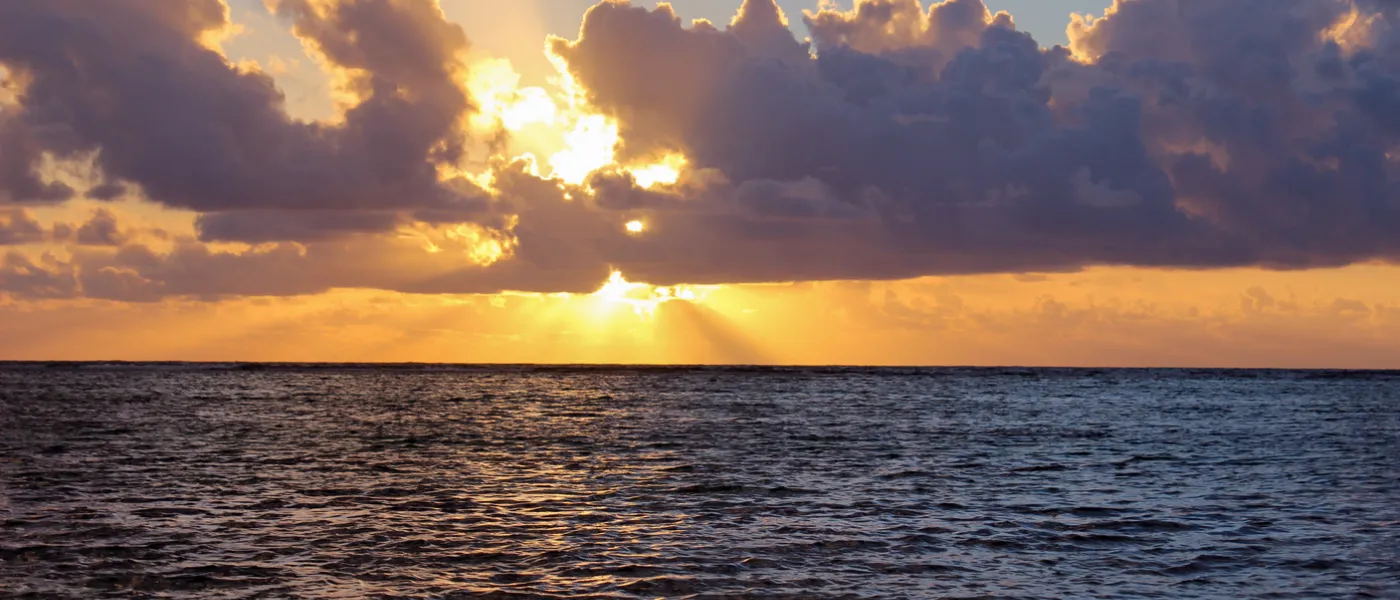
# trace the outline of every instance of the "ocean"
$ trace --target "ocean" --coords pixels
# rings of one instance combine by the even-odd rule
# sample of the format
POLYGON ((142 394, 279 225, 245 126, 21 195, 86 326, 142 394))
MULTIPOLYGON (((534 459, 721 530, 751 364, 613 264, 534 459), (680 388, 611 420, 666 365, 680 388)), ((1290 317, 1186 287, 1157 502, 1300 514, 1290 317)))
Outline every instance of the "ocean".
POLYGON ((1000 369, 493 367, 331 365, 38 364, 0 364, 0 597, 400 598, 1400 598, 1400 372, 1000 369))

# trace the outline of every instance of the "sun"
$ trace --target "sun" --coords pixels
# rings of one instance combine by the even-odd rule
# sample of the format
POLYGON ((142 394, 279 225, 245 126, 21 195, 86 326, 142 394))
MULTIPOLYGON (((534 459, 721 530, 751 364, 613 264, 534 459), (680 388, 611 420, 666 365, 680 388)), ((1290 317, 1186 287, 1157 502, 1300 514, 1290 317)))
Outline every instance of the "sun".
POLYGON ((616 270, 611 272, 607 281, 591 296, 595 303, 595 310, 598 316, 605 315, 618 306, 629 306, 638 317, 651 317, 660 305, 675 301, 695 303, 704 302, 710 291, 720 286, 694 286, 682 285, 666 287, 628 281, 621 272, 616 270))
POLYGON ((646 224, 639 220, 631 220, 626 223, 625 226, 626 231, 633 234, 638 234, 643 233, 646 229, 646 224))

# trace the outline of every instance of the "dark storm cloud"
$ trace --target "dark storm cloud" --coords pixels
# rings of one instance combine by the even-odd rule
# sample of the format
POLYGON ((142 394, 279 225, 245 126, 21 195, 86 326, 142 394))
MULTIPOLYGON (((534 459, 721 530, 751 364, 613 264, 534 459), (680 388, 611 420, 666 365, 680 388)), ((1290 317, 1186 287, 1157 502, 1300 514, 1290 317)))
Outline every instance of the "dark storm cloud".
POLYGON ((63 289, 115 299, 313 293, 336 287, 374 287, 415 292, 590 291, 615 267, 631 278, 658 284, 897 278, 923 275, 1068 270, 1102 264, 1196 268, 1253 265, 1296 269, 1400 257, 1400 7, 1392 0, 1125 0, 1102 19, 1070 24, 1071 48, 1045 48, 978 0, 950 0, 924 8, 915 0, 862 0, 850 11, 822 11, 806 16, 811 44, 795 40, 773 0, 747 0, 728 29, 702 22, 687 27, 671 9, 604 2, 588 11, 578 40, 549 42, 596 108, 620 121, 622 160, 632 164, 679 152, 689 163, 678 183, 642 189, 631 174, 606 170, 591 177, 592 196, 532 175, 520 163, 500 167, 490 205, 470 182, 437 182, 432 165, 460 159, 460 116, 472 107, 458 85, 464 37, 427 2, 360 0, 332 3, 284 0, 275 9, 336 68, 347 69, 362 100, 337 127, 288 120, 269 77, 233 69, 192 40, 225 21, 222 11, 168 2, 0 4, 0 59, 31 79, 19 113, 8 113, 28 145, 0 148, 0 184, 24 179, 35 149, 75 153, 100 149, 99 164, 110 178, 141 184, 158 201, 202 211, 196 225, 204 240, 276 242, 239 255, 183 240, 168 255, 130 244, 116 252, 84 249, 64 268, 80 285, 63 289), (381 235, 416 222, 512 225, 513 253, 490 267, 470 265, 459 249, 427 253, 413 240, 381 235), (647 233, 628 236, 623 222, 643 219, 647 233))
MULTIPOLYGON (((1296 267, 1338 264, 1400 255, 1395 161, 1386 154, 1400 142, 1400 65, 1364 48, 1348 53, 1322 34, 1345 19, 1354 5, 1344 0, 1126 1, 1106 19, 1075 27, 1075 49, 1089 60, 1076 62, 1067 48, 1042 49, 1006 15, 992 15, 979 0, 954 0, 923 9, 913 0, 870 0, 847 12, 825 11, 806 17, 817 59, 799 60, 757 49, 738 35, 743 19, 728 32, 684 27, 674 13, 606 2, 590 10, 578 41, 552 44, 601 109, 621 120, 626 149, 635 156, 680 150, 700 169, 714 169, 738 189, 749 182, 818 180, 855 211, 875 210, 882 226, 852 242, 890 250, 871 254, 872 263, 840 269, 850 245, 807 254, 807 264, 763 265, 764 260, 791 260, 783 253, 747 253, 750 259, 711 269, 721 279, 749 280, 781 271, 831 277, 908 275, 991 270, 1062 269, 1097 264, 1211 267, 1250 264, 1296 267)), ((738 247, 773 229, 734 225, 710 231, 715 242, 738 247)), ((685 279, 692 272, 658 265, 646 275, 664 280, 685 279)), ((786 241, 799 246, 818 229, 792 227, 786 241)), ((744 10, 767 14, 768 0, 750 0, 744 10)), ((1381 15, 1375 28, 1388 27, 1390 16, 1381 15)))
MULTIPOLYGON (((49 0, 0 2, 0 60, 24 81, 18 109, 4 113, 0 128, 0 183, 13 201, 58 200, 73 194, 66 188, 40 185, 34 173, 40 150, 65 156, 94 151, 102 174, 110 180, 137 183, 150 198, 165 205, 202 211, 281 210, 386 210, 434 208, 465 211, 480 205, 486 195, 463 181, 440 183, 434 165, 458 161, 462 152, 461 116, 472 107, 460 84, 467 39, 459 26, 446 22, 435 4, 424 0, 345 0, 338 2, 281 1, 275 11, 292 22, 295 33, 321 52, 333 68, 345 70, 360 101, 345 112, 343 122, 332 125, 296 121, 286 114, 283 95, 264 73, 240 70, 197 40, 228 25, 226 6, 218 0, 49 0)), ((112 197, 119 189, 107 184, 95 190, 95 198, 112 197)), ((333 217, 360 226, 367 219, 333 217)), ((255 238, 268 236, 268 232, 249 232, 255 238)))
POLYGON ((89 198, 97 200, 116 200, 124 196, 128 193, 126 186, 113 182, 105 182, 90 188, 85 195, 89 198))
MULTIPOLYGON (((1395 92, 1400 63, 1363 47, 1349 53, 1320 34, 1348 18, 1352 3, 1326 0, 1243 0, 1225 3, 1162 2, 1125 2, 1111 18, 1074 33, 1078 50, 1099 57, 1098 68, 1143 101, 1145 114, 1142 137, 1162 169, 1172 177, 1177 205, 1202 216, 1230 237, 1248 246, 1260 262, 1291 266, 1339 265, 1372 258, 1395 259, 1400 241, 1393 233, 1400 224, 1396 163, 1390 154, 1400 140, 1394 121, 1400 98, 1395 92)), ((1391 26, 1387 15, 1376 14, 1375 34, 1391 26)), ((1355 6, 1361 11, 1377 3, 1363 2, 1355 6)))
POLYGON ((0 106, 0 204, 37 204, 62 202, 74 196, 74 190, 65 184, 57 182, 45 182, 37 172, 36 167, 41 157, 42 149, 29 127, 16 115, 17 109, 0 106))

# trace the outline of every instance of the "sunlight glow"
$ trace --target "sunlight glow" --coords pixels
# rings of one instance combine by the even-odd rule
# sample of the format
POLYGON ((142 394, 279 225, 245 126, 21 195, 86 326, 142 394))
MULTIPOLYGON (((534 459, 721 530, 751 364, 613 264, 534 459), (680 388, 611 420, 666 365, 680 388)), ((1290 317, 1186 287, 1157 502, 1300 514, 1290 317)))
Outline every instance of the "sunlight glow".
POLYGON ((558 108, 545 89, 537 87, 519 88, 520 77, 507 59, 488 59, 472 65, 466 87, 478 105, 478 110, 471 118, 473 128, 479 131, 488 131, 499 125, 508 131, 517 132, 532 124, 554 125, 558 117, 558 108))
POLYGON ((698 303, 703 302, 708 293, 720 286, 688 286, 682 285, 667 287, 627 281, 621 272, 614 270, 608 280, 591 297, 598 302, 598 315, 603 316, 613 307, 623 304, 631 306, 636 315, 645 317, 654 315, 657 308, 666 302, 679 301, 698 303))
POLYGON ((1350 53, 1372 44, 1376 29, 1384 23, 1382 14, 1363 15, 1359 7, 1353 4, 1348 14, 1342 17, 1321 33, 1320 38, 1322 42, 1336 42, 1345 52, 1350 53))
POLYGON ((548 162, 553 170, 551 177, 560 179, 572 185, 582 185, 590 174, 613 163, 615 155, 615 147, 619 139, 618 124, 601 115, 585 115, 578 119, 571 130, 564 135, 565 148, 551 156, 548 162))
MULTIPOLYGON (((560 73, 550 80, 552 88, 520 87, 521 77, 506 58, 494 58, 477 61, 469 70, 466 85, 478 109, 470 118, 471 129, 480 134, 508 133, 513 141, 524 131, 524 148, 517 146, 510 148, 513 153, 528 148, 537 150, 547 157, 548 177, 572 186, 585 186, 584 192, 592 192, 585 184, 593 173, 607 169, 630 173, 639 187, 646 188, 677 183, 687 162, 684 156, 674 153, 665 156, 657 163, 624 165, 617 162, 616 149, 620 140, 619 124, 616 119, 595 112, 587 103, 587 95, 556 57, 550 59, 560 73)), ((490 171, 467 177, 487 189, 495 180, 490 171)))
POLYGON ((513 256, 519 241, 512 232, 518 221, 518 217, 510 217, 502 230, 492 229, 473 223, 439 224, 417 223, 400 229, 399 237, 418 241, 425 252, 435 254, 450 250, 462 252, 472 263, 482 267, 487 267, 513 256))
POLYGON ((683 156, 676 154, 672 154, 665 157, 662 162, 637 168, 631 168, 627 169, 634 177, 638 185, 643 188, 651 188, 659 184, 670 185, 676 183, 679 179, 681 170, 687 162, 683 156))

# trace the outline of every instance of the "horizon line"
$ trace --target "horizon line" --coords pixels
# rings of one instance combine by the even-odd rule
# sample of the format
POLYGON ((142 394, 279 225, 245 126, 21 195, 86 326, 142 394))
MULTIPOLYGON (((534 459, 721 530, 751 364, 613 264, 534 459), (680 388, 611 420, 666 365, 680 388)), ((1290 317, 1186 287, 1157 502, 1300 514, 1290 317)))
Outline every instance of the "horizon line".
POLYGON ((482 369, 501 368, 555 370, 581 369, 594 370, 618 369, 651 370, 731 369, 738 370, 976 370, 1147 371, 1288 371, 1303 372, 1400 373, 1400 367, 1383 367, 1379 368, 1314 366, 1304 367, 1177 366, 992 365, 906 365, 816 364, 675 363, 499 362, 339 361, 149 360, 102 359, 90 360, 0 359, 0 368, 16 366, 34 366, 50 368, 69 366, 146 365, 227 367, 230 371, 245 367, 301 368, 372 367, 378 368, 439 367, 482 369))

